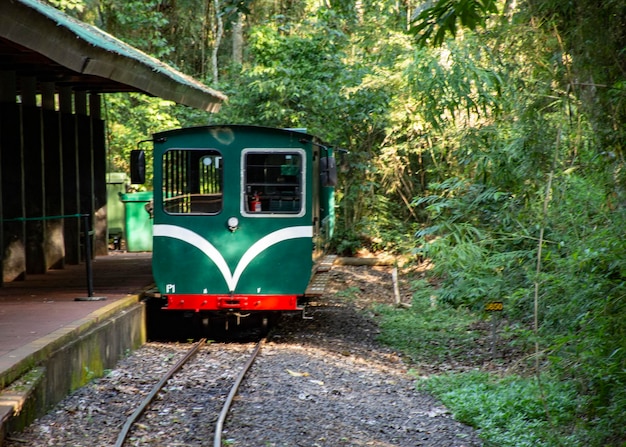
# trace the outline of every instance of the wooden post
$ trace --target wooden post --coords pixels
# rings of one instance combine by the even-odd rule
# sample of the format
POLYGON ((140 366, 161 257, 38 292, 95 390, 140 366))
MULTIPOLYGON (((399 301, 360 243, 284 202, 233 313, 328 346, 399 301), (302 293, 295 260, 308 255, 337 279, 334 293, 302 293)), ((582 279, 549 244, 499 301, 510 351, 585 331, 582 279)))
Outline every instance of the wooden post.
MULTIPOLYGON (((44 178, 45 184, 45 215, 50 216, 60 216, 64 214, 63 166, 62 159, 61 132, 61 121, 60 114, 56 109, 55 92, 56 88, 54 82, 41 82, 42 94, 42 105, 43 135, 45 174, 44 178)), ((63 269, 65 264, 64 219, 59 219, 51 219, 46 221, 46 244, 45 248, 47 269, 63 269)))
POLYGON ((402 303, 401 298, 399 288, 398 275, 398 271, 397 266, 394 266, 392 273, 392 278, 394 294, 394 299, 396 307, 410 308, 412 304, 402 303))
MULTIPOLYGON (((63 182, 62 186, 64 203, 64 215, 74 215, 80 213, 79 199, 77 138, 76 121, 73 111, 73 92, 71 87, 59 87, 59 102, 61 126, 61 135, 63 174, 63 182)), ((65 263, 76 265, 80 263, 80 217, 64 219, 65 263)))
MULTIPOLYGON (((0 74, 0 151, 2 155, 1 165, 2 195, 2 219, 13 219, 25 217, 24 202, 24 174, 22 160, 21 133, 21 116, 19 106, 16 101, 17 91, 17 81, 15 72, 3 70, 0 74)), ((26 276, 25 251, 25 228, 24 221, 3 221, 3 244, 1 248, 3 257, 3 282, 9 282, 15 280, 24 280, 26 276)))
MULTIPOLYGON (((80 209, 79 213, 89 215, 93 220, 94 212, 94 195, 93 180, 94 176, 93 163, 93 156, 92 133, 91 122, 88 113, 87 95, 85 91, 75 91, 74 95, 75 101, 75 110, 77 126, 78 162, 78 184, 80 209)), ((83 228, 83 232, 87 232, 88 229, 83 228)), ((94 256, 92 251, 91 256, 94 256)))
POLYGON ((20 77, 21 92, 22 146, 24 173, 24 195, 29 199, 24 202, 26 222, 25 229, 26 273, 39 274, 45 273, 47 269, 44 249, 46 236, 45 232, 44 181, 44 169, 42 113, 36 102, 37 80, 34 76, 20 77))
POLYGON ((99 94, 92 93, 89 97, 89 109, 92 132, 93 162, 94 218, 94 227, 95 235, 94 252, 96 256, 108 254, 107 208, 106 171, 107 162, 106 155, 106 146, 105 123, 101 118, 101 98, 99 94))

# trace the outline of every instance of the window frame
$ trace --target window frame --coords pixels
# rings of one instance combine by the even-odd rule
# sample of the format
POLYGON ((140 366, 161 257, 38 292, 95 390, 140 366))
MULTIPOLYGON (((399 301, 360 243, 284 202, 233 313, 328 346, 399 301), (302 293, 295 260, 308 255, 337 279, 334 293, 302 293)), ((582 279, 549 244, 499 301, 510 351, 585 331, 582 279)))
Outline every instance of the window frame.
POLYGON ((246 148, 241 151, 240 202, 240 211, 242 216, 257 218, 297 218, 305 216, 307 208, 307 190, 306 186, 307 178, 307 154, 305 150, 301 148, 246 148), (246 178, 248 169, 246 163, 248 154, 265 154, 269 155, 274 154, 286 155, 291 154, 299 156, 301 161, 299 194, 300 202, 300 208, 297 212, 274 210, 263 210, 259 212, 253 212, 248 210, 247 205, 248 195, 246 178))
MULTIPOLYGON (((224 156, 221 151, 215 148, 205 147, 173 147, 168 149, 161 154, 161 180, 160 178, 161 188, 159 192, 161 196, 161 210, 165 215, 180 216, 212 216, 217 215, 223 212, 225 196, 224 189, 225 184, 224 156), (187 192, 178 195, 183 202, 181 208, 188 206, 190 211, 173 211, 168 209, 167 204, 168 203, 167 192, 168 184, 172 184, 172 179, 165 175, 174 173, 175 178, 179 178, 180 170, 176 173, 168 168, 173 163, 166 163, 166 157, 177 151, 183 153, 206 152, 197 156, 197 162, 201 163, 202 158, 207 155, 213 157, 214 160, 219 159, 220 166, 216 169, 217 181, 219 188, 219 193, 215 194, 203 194, 199 192, 203 184, 201 181, 202 173, 200 168, 197 172, 197 184, 198 192, 187 192), (194 197, 202 197, 205 196, 219 196, 219 208, 215 211, 210 211, 194 210, 194 206, 201 208, 203 203, 199 199, 194 205, 194 197)), ((185 177, 177 187, 189 187, 193 172, 190 170, 183 174, 185 177)))

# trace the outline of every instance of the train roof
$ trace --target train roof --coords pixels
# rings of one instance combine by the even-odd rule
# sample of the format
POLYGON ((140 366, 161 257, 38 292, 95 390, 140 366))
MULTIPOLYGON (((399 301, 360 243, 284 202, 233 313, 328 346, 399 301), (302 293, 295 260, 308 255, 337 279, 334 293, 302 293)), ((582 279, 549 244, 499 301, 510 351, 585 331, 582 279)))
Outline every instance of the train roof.
POLYGON ((204 132, 213 133, 230 129, 240 131, 248 131, 264 133, 289 134, 293 136, 304 138, 307 141, 314 141, 320 144, 325 145, 319 137, 308 133, 305 128, 278 128, 266 126, 239 124, 220 124, 218 125, 210 125, 190 127, 180 128, 154 133, 153 137, 155 141, 161 139, 176 135, 183 135, 187 133, 199 133, 204 132))

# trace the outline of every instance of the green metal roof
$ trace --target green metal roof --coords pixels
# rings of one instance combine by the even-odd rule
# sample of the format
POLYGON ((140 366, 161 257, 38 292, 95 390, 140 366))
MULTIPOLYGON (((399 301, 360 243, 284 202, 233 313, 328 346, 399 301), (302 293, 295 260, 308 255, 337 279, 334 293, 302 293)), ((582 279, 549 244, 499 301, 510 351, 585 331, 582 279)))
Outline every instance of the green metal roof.
POLYGON ((3 57, 0 69, 14 69, 21 74, 33 75, 59 84, 74 85, 87 90, 104 92, 123 91, 138 91, 204 110, 216 112, 226 96, 131 46, 94 26, 81 22, 38 0, 0 0, 0 50, 4 46, 11 49, 8 53, 11 57, 3 57))

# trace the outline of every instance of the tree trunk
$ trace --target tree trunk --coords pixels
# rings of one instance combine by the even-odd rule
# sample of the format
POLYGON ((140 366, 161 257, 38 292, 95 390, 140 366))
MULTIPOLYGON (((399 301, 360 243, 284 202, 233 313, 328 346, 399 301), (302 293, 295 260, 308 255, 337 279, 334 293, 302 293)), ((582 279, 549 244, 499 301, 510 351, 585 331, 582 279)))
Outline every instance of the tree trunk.
POLYGON ((214 7, 215 11, 216 23, 215 44, 212 53, 212 63, 213 83, 217 84, 219 80, 218 71, 218 53, 221 42, 223 35, 223 23, 220 6, 219 0, 214 0, 214 7))
POLYGON ((240 12, 237 14, 235 22, 233 24, 232 51, 232 57, 233 65, 239 65, 239 66, 243 64, 243 30, 244 14, 240 12))

